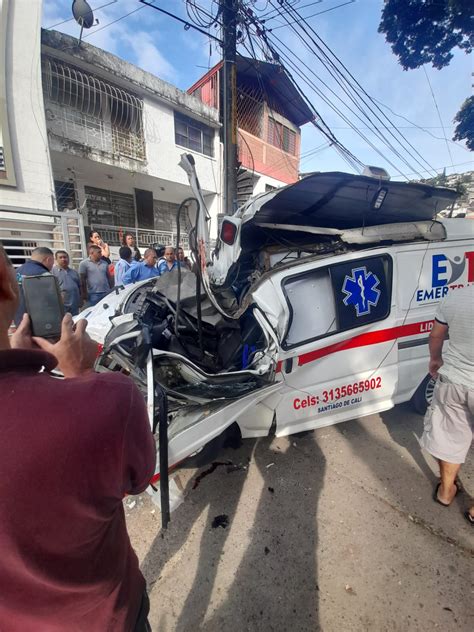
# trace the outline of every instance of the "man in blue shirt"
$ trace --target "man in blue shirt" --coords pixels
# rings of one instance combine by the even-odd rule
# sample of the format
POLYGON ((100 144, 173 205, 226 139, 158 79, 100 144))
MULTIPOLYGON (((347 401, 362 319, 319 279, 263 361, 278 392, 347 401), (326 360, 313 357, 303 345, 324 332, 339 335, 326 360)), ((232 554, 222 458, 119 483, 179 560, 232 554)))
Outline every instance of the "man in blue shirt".
POLYGON ((124 285, 124 278, 131 265, 132 259, 133 254, 131 248, 127 246, 122 246, 119 250, 119 255, 120 259, 115 265, 114 271, 115 285, 116 286, 124 285))
POLYGON ((22 289, 22 276, 37 276, 46 274, 50 274, 54 263, 54 256, 52 251, 46 247, 37 247, 32 251, 30 259, 16 269, 16 274, 18 283, 20 287, 20 294, 18 307, 14 317, 14 323, 18 326, 25 312, 25 304, 22 289))
POLYGON ((125 284, 133 283, 149 279, 160 275, 159 271, 156 267, 157 257, 158 259, 156 250, 152 248, 148 248, 144 253, 144 261, 138 262, 131 266, 125 274, 122 282, 125 284))
POLYGON ((62 293, 65 311, 70 313, 74 316, 79 313, 79 309, 82 304, 81 295, 81 285, 78 272, 69 267, 69 256, 67 252, 63 250, 58 250, 55 254, 55 264, 52 270, 53 275, 57 278, 60 290, 62 293))
POLYGON ((175 269, 180 265, 176 259, 175 251, 172 246, 166 246, 164 253, 164 259, 160 261, 158 268, 160 275, 167 272, 171 271, 175 269))

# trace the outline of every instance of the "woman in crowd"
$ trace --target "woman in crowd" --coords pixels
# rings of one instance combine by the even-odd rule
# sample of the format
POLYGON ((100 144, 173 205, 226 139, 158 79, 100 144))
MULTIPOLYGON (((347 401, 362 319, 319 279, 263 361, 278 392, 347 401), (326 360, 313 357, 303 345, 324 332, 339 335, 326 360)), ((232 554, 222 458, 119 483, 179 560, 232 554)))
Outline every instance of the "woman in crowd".
POLYGON ((101 237, 99 232, 94 230, 89 233, 89 245, 94 245, 98 246, 101 250, 101 257, 106 263, 111 264, 110 253, 110 249, 108 244, 104 242, 101 237))
POLYGON ((138 261, 142 259, 140 251, 136 245, 136 240, 134 234, 130 232, 126 232, 123 236, 122 241, 122 245, 130 248, 133 254, 133 260, 138 261))

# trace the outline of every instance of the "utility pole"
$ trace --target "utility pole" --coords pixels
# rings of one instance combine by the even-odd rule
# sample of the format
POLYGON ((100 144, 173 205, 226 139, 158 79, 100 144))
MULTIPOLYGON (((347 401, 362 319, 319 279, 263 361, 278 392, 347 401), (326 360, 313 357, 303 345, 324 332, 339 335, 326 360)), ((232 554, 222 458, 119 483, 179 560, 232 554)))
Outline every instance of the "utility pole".
POLYGON ((224 132, 223 136, 224 140, 224 214, 234 214, 237 209, 237 121, 236 100, 237 94, 236 71, 237 10, 237 0, 219 0, 220 10, 222 18, 223 46, 223 90, 222 107, 224 132))

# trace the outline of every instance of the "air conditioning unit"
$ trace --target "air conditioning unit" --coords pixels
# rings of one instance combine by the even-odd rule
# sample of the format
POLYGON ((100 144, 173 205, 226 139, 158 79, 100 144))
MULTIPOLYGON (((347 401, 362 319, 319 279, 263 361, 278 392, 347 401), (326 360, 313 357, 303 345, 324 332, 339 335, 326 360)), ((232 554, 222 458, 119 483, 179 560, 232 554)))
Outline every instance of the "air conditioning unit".
POLYGON ((366 165, 363 171, 362 175, 378 179, 386 180, 390 180, 390 176, 385 169, 379 167, 366 165))

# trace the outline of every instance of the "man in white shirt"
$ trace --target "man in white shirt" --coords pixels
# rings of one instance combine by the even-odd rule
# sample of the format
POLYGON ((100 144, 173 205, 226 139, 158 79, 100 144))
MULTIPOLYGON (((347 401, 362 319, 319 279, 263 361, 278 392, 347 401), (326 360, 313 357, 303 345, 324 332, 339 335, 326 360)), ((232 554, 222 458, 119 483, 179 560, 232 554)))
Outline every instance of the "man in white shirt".
POLYGON ((433 327, 429 339, 430 358, 429 372, 437 380, 432 403, 427 412, 425 419, 425 428, 420 444, 438 460, 441 480, 434 493, 434 500, 444 506, 449 506, 460 489, 456 484, 456 477, 472 443, 474 419, 474 285, 464 287, 453 290, 438 306, 433 327), (443 345, 449 333, 449 346, 443 353, 443 345))

